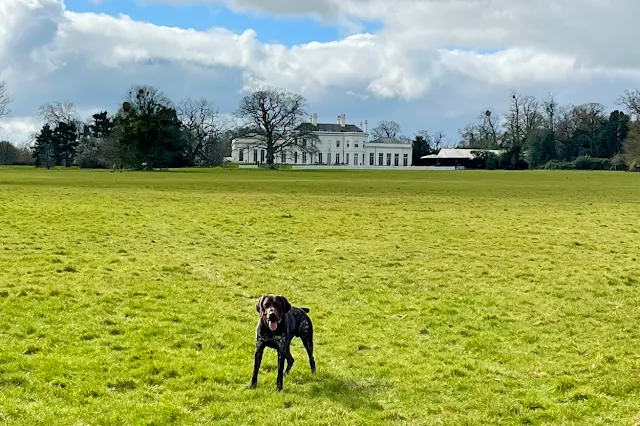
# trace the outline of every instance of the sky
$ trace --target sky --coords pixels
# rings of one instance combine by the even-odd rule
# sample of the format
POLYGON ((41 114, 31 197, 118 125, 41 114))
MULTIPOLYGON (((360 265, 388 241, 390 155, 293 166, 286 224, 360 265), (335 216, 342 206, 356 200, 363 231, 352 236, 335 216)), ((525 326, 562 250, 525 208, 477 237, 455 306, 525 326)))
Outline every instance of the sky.
POLYGON ((37 115, 38 106, 48 102, 72 102, 84 119, 101 110, 115 111, 129 88, 139 84, 153 85, 174 100, 206 98, 214 103, 221 114, 232 114, 241 98, 258 87, 273 86, 301 94, 308 100, 307 113, 317 113, 319 122, 335 122, 338 115, 345 113, 348 125, 368 121, 370 129, 382 120, 395 120, 409 137, 421 130, 444 132, 449 143, 458 142, 458 130, 489 107, 499 114, 505 112, 512 92, 544 98, 552 94, 561 104, 601 103, 612 111, 624 89, 640 88, 640 44, 632 42, 637 39, 636 20, 640 13, 640 1, 620 0, 615 4, 602 0, 295 0, 0 0, 0 76, 12 94, 11 115, 0 120, 0 138, 22 143, 42 125, 37 115))

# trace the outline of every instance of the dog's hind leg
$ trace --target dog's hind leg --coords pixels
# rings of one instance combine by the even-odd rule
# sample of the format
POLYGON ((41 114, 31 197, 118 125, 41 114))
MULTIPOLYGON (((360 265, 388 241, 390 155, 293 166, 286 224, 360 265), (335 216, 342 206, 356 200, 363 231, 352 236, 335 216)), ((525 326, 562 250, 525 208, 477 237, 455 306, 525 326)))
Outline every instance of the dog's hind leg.
POLYGON ((307 352, 309 359, 309 363, 311 371, 315 373, 316 367, 313 351, 313 330, 312 326, 310 322, 306 322, 306 323, 300 326, 302 327, 301 334, 301 339, 304 346, 307 352))
POLYGON ((285 375, 289 373, 295 361, 290 352, 287 355, 286 359, 287 361, 287 366, 285 371, 284 372, 285 375))

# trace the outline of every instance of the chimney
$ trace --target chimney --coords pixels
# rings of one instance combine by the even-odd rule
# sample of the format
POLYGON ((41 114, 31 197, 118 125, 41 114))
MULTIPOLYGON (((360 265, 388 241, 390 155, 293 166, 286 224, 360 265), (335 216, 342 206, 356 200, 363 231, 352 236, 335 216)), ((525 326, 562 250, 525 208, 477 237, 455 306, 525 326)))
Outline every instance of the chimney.
POLYGON ((341 127, 345 127, 346 116, 347 115, 343 114, 341 116, 341 127))
POLYGON ((363 129, 364 133, 368 133, 368 120, 365 120, 364 123, 364 127, 363 129))
POLYGON ((317 113, 313 113, 312 115, 311 113, 311 123, 313 126, 317 126, 317 113))

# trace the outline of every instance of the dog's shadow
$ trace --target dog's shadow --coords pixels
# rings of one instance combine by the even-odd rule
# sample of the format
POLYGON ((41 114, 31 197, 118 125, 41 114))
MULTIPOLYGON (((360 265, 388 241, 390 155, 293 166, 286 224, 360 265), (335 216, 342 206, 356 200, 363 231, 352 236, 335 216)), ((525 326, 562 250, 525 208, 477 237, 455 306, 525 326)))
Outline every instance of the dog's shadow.
POLYGON ((326 372, 319 372, 311 376, 313 382, 308 386, 310 398, 329 399, 339 403, 353 410, 360 409, 365 409, 377 411, 383 411, 384 407, 375 401, 375 395, 377 388, 373 385, 368 385, 349 379, 340 378, 326 372))

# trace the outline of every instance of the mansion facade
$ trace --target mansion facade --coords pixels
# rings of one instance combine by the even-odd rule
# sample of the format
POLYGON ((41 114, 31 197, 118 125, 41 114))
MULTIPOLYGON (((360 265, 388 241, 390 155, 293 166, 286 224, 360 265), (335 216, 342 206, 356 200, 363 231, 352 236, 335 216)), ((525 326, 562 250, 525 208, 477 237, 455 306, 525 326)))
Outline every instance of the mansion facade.
MULTIPOLYGON (((336 123, 317 123, 317 114, 312 114, 309 122, 304 126, 312 126, 312 131, 318 138, 314 145, 306 148, 303 140, 302 146, 291 146, 276 153, 275 164, 310 165, 339 165, 353 167, 369 167, 373 166, 396 167, 410 167, 412 163, 412 144, 393 138, 381 138, 369 141, 368 125, 367 120, 359 126, 345 123, 346 118, 344 114, 338 116, 336 123)), ((232 141, 232 161, 241 164, 261 164, 266 162, 266 149, 253 138, 239 138, 232 141)))

